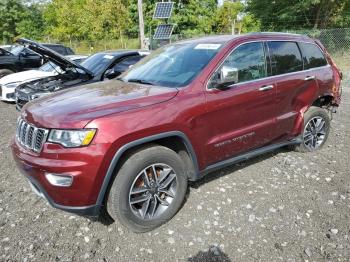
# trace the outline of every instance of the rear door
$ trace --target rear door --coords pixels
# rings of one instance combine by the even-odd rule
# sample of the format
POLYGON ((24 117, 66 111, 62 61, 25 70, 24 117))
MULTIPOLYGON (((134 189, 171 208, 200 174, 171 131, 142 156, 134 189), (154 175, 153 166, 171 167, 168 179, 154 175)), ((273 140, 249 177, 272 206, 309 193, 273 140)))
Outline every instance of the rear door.
POLYGON ((334 84, 333 71, 331 67, 328 63, 323 53, 318 45, 313 43, 308 43, 300 42, 299 45, 303 55, 304 63, 304 69, 309 70, 310 74, 308 75, 315 77, 319 88, 319 93, 324 94, 331 94, 332 89, 334 84))
POLYGON ((300 110, 306 106, 314 96, 318 89, 316 79, 315 81, 314 72, 304 71, 304 64, 301 52, 297 42, 291 41, 268 41, 267 44, 270 56, 271 70, 270 74, 274 77, 277 86, 276 101, 277 124, 275 130, 275 137, 281 140, 284 140, 293 136, 295 126, 300 110))
POLYGON ((242 44, 235 49, 226 58, 213 75, 209 83, 206 91, 207 107, 207 113, 205 119, 208 137, 206 147, 206 153, 209 163, 214 163, 231 157, 245 151, 267 144, 271 141, 275 122, 275 108, 276 90, 274 80, 266 78, 268 76, 267 69, 266 54, 263 42, 251 42, 242 44), (238 82, 223 90, 216 89, 210 85, 218 75, 222 66, 228 66, 232 68, 236 68, 238 72, 238 82))

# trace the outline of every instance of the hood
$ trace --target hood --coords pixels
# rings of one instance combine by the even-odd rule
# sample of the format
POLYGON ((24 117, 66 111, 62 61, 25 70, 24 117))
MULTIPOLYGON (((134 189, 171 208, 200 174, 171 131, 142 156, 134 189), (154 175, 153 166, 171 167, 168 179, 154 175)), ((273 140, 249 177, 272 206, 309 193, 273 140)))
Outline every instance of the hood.
POLYGON ((84 72, 92 77, 93 77, 93 73, 79 64, 74 62, 54 51, 36 42, 26 39, 21 38, 16 41, 16 42, 22 45, 39 54, 49 60, 52 61, 58 65, 64 70, 68 68, 77 68, 84 71, 84 72))
POLYGON ((22 116, 32 123, 40 127, 51 128, 84 128, 91 120, 108 115, 139 108, 167 101, 174 97, 179 91, 175 88, 171 88, 129 83, 122 82, 118 80, 109 80, 111 81, 100 82, 58 92, 48 96, 34 100, 26 105, 22 111, 22 116))
POLYGON ((7 84, 17 82, 23 82, 35 80, 40 78, 47 77, 55 75, 55 73, 51 72, 46 72, 38 70, 27 70, 29 71, 25 71, 8 75, 0 79, 0 84, 4 85, 7 84))

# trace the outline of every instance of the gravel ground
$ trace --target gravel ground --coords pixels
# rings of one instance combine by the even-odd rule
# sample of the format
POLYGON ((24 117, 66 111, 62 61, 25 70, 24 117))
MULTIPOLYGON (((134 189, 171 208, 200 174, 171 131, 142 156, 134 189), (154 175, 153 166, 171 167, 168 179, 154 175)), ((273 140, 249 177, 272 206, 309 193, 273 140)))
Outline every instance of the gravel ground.
POLYGON ((0 261, 173 261, 177 260, 200 261, 250 261, 254 260, 269 261, 289 260, 294 261, 350 261, 350 134, 350 88, 344 90, 343 103, 333 121, 331 133, 328 142, 321 151, 306 154, 293 152, 283 149, 217 172, 210 175, 203 180, 191 186, 186 202, 181 210, 171 221, 155 231, 143 234, 135 234, 128 231, 117 222, 109 225, 96 222, 51 208, 44 200, 38 198, 30 189, 26 180, 16 169, 10 153, 9 142, 14 132, 17 114, 13 104, 0 103, 0 194, 0 261))

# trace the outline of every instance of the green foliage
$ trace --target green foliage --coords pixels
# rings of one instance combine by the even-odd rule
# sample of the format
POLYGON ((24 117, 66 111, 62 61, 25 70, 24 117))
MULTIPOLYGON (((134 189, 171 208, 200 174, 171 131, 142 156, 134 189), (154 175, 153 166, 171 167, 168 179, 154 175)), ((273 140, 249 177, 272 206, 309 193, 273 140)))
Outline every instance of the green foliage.
POLYGON ((17 35, 17 32, 16 25, 22 20, 23 16, 24 8, 20 0, 0 0, 0 37, 3 42, 12 42, 13 38, 17 35))
POLYGON ((172 22, 176 24, 175 33, 181 34, 185 36, 185 37, 189 37, 197 35, 208 34, 212 33, 212 28, 214 24, 215 16, 217 8, 217 4, 216 0, 185 0, 178 3, 175 7, 174 14, 171 19, 172 22))
MULTIPOLYGON (((137 38, 139 33, 138 23, 137 0, 10 0, 0 0, 0 42, 12 42, 14 38, 19 36, 39 40, 54 39, 71 43, 77 41, 84 42, 88 49, 95 43, 106 43, 110 40, 120 40, 120 44, 124 45, 126 39, 137 38)), ((278 31, 294 31, 302 29, 312 29, 342 27, 350 27, 350 0, 247 0, 244 5, 240 2, 224 1, 223 5, 217 7, 217 0, 182 0, 175 2, 172 17, 167 21, 176 25, 173 33, 185 38, 199 35, 219 33, 231 33, 234 21, 239 13, 246 13, 242 20, 235 25, 242 33, 262 30, 267 31, 271 30, 278 31)), ((152 19, 156 0, 143 0, 143 10, 146 36, 152 36, 158 24, 166 22, 163 20, 152 19)))
POLYGON ((259 20, 255 18, 252 14, 246 14, 243 19, 242 22, 242 33, 255 32, 259 32, 261 27, 261 24, 259 20))
POLYGON ((22 20, 20 21, 16 24, 17 28, 16 29, 22 38, 23 37, 31 39, 40 39, 43 37, 44 33, 44 28, 45 28, 41 7, 38 5, 32 5, 25 9, 23 13, 22 20))
POLYGON ((126 9, 126 2, 123 0, 53 0, 46 8, 44 11, 44 15, 47 25, 48 33, 53 37, 62 40, 80 39, 97 40, 108 38, 120 38, 128 25, 129 20, 126 9))
POLYGON ((217 10, 215 18, 216 23, 215 24, 215 31, 219 33, 231 33, 232 31, 232 25, 237 23, 234 23, 234 20, 237 20, 237 15, 241 12, 243 11, 244 7, 242 3, 238 2, 224 2, 224 4, 220 7, 217 10))
POLYGON ((313 29, 322 28, 344 26, 350 26, 350 4, 348 0, 302 0, 304 1, 296 0, 248 0, 247 11, 254 15, 258 19, 261 21, 261 26, 263 30, 273 30, 278 31, 287 29, 315 28, 313 29))

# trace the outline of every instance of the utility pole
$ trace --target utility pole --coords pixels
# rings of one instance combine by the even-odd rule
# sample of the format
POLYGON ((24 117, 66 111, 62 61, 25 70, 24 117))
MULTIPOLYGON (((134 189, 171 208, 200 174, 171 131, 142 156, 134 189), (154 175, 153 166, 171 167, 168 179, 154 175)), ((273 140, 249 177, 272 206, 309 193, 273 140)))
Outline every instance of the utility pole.
POLYGON ((142 0, 138 0, 138 10, 139 22, 140 40, 140 45, 141 49, 145 49, 147 48, 145 44, 144 26, 143 12, 142 7, 142 0))

